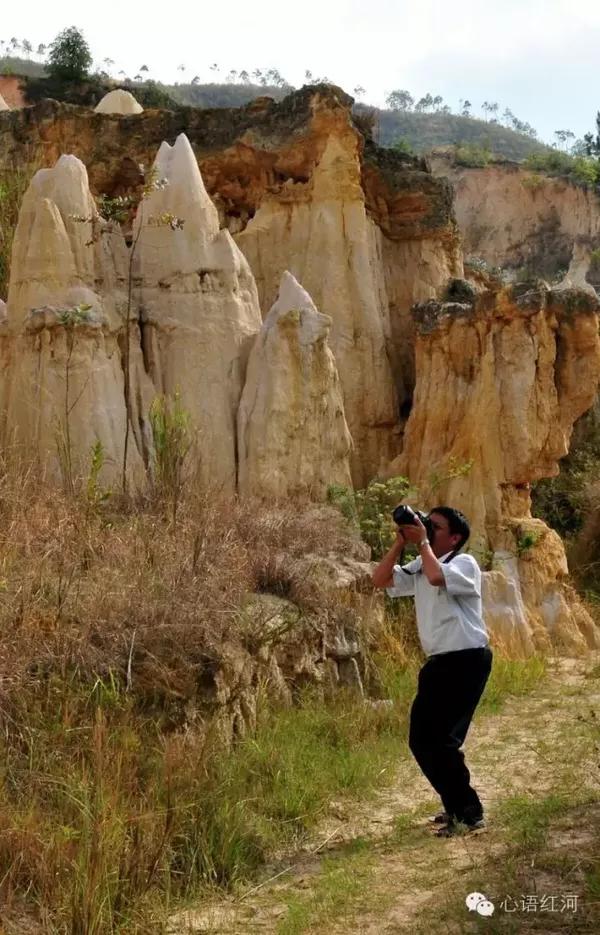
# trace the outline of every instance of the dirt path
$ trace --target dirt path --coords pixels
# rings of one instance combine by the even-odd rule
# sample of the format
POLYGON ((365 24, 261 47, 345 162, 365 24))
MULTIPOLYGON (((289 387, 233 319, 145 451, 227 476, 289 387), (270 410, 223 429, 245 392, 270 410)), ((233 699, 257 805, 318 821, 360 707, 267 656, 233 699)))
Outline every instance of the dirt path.
MULTIPOLYGON (((494 820, 495 813, 511 796, 534 795, 537 799, 567 791, 571 799, 598 794, 598 752, 589 741, 588 718, 600 715, 600 656, 582 660, 561 659, 551 664, 549 676, 529 695, 508 699, 498 712, 477 718, 473 725, 465 748, 473 780, 486 806, 488 829, 485 833, 443 841, 435 838, 427 818, 438 805, 427 783, 411 758, 401 763, 394 782, 366 803, 331 803, 330 814, 306 850, 267 868, 260 883, 233 897, 180 913, 171 920, 170 935, 210 932, 215 935, 323 933, 334 935, 417 932, 421 913, 434 904, 444 889, 493 860, 500 861, 510 845, 503 830, 494 820)), ((584 843, 591 831, 584 826, 564 833, 572 845, 584 843)), ((468 913, 461 931, 470 931, 468 913)))

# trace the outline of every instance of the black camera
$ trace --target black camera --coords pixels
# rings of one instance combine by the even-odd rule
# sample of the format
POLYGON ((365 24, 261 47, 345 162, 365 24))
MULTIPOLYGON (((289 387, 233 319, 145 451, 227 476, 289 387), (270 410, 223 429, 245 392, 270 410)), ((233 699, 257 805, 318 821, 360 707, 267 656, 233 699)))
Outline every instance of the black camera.
POLYGON ((432 523, 429 515, 418 510, 413 510, 409 505, 400 505, 395 508, 392 515, 394 521, 398 526, 409 525, 416 525, 416 518, 418 517, 425 527, 429 541, 433 540, 434 531, 432 523))

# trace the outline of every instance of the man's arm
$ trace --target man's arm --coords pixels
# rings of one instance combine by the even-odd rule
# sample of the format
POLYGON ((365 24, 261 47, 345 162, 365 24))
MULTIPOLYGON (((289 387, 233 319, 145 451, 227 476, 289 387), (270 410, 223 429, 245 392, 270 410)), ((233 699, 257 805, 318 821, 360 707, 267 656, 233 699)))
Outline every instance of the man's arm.
POLYGON ((417 516, 415 525, 407 526, 403 527, 405 539, 418 545, 421 559, 422 559, 422 570, 430 584, 438 587, 445 586, 445 580, 441 564, 433 552, 427 537, 427 530, 417 516))
POLYGON ((405 546, 405 539, 403 533, 398 529, 396 539, 391 547, 372 573, 372 582, 375 588, 388 588, 393 586, 393 571, 394 565, 399 564, 400 559, 405 546))
POLYGON ((432 551, 430 543, 428 541, 420 545, 420 554, 422 561, 423 571, 431 585, 439 587, 445 586, 445 578, 443 573, 441 564, 432 551))

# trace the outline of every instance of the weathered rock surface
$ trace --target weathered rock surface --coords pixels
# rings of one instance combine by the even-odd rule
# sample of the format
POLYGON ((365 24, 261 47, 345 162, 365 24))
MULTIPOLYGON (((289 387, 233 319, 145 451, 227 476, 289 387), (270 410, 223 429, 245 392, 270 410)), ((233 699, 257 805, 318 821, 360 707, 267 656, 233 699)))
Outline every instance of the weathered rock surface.
MULTIPOLYGON (((566 454, 573 424, 593 403, 600 378, 600 344, 598 334, 598 299, 579 291, 550 291, 545 288, 518 287, 486 292, 470 304, 430 303, 415 308, 417 331, 416 358, 417 380, 413 408, 406 428, 404 454, 390 467, 390 473, 406 474, 430 503, 448 502, 464 511, 472 523, 472 549, 483 560, 494 553, 526 556, 515 565, 508 564, 504 582, 501 566, 490 585, 491 604, 507 607, 505 629, 522 617, 520 599, 526 610, 527 629, 512 627, 518 635, 509 635, 511 647, 542 646, 549 641, 580 647, 599 637, 587 615, 563 586, 568 576, 563 546, 558 536, 530 515, 529 483, 558 472, 558 459, 566 454)), ((492 619, 501 620, 502 613, 492 612, 492 619)))
POLYGON ((106 114, 129 115, 141 114, 144 109, 130 92, 123 89, 116 89, 107 93, 99 102, 93 110, 97 113, 106 114))
POLYGON ((9 106, 2 95, 0 93, 0 111, 4 111, 11 110, 9 106))
POLYGON ((25 97, 22 84, 22 79, 16 76, 8 75, 0 75, 0 92, 9 109, 14 110, 25 106, 25 97))
POLYGON ((278 299, 271 309, 250 352, 246 381, 238 412, 239 493, 271 498, 280 498, 298 494, 324 500, 330 483, 351 487, 349 460, 352 442, 345 419, 342 395, 335 362, 327 342, 331 320, 317 311, 310 297, 287 271, 282 277, 278 299))
POLYGON ((591 264, 591 252, 589 246, 579 242, 575 242, 572 257, 567 271, 563 279, 555 288, 560 291, 572 289, 578 289, 588 293, 593 297, 597 296, 596 290, 587 280, 591 264))
POLYGON ((511 163, 475 168, 456 166, 450 157, 436 156, 431 159, 432 173, 451 182, 455 193, 455 211, 462 238, 465 256, 477 256, 493 267, 525 271, 531 275, 552 276, 569 265, 574 246, 579 238, 586 238, 594 246, 600 245, 600 199, 591 188, 575 185, 563 179, 550 177, 511 163))
POLYGON ((159 392, 172 396, 179 392, 183 406, 190 415, 196 439, 196 454, 202 479, 232 492, 236 484, 236 419, 250 347, 262 324, 255 282, 247 262, 227 230, 219 230, 218 214, 208 195, 187 137, 181 134, 172 147, 163 142, 153 166, 158 186, 140 204, 133 235, 136 245, 135 272, 139 285, 136 295, 143 331, 144 356, 152 381, 159 392))
MULTIPOLYGON (((4 444, 17 445, 27 457, 38 459, 58 478, 67 470, 72 478, 88 473, 92 444, 101 441, 105 458, 101 481, 113 481, 121 471, 126 423, 123 370, 117 336, 123 325, 121 310, 127 253, 121 232, 109 229, 99 216, 88 188, 85 166, 74 156, 62 156, 54 168, 38 171, 25 194, 14 239, 6 325, 7 376, 0 408, 5 411, 4 444)), ((130 445, 128 473, 141 478, 143 462, 134 444, 130 445)))
POLYGON ((383 618, 383 597, 372 590, 370 577, 371 563, 352 557, 306 555, 301 560, 282 553, 281 562, 289 565, 291 561, 310 583, 311 576, 318 580, 319 592, 330 591, 333 606, 338 609, 325 619, 302 609, 289 600, 268 593, 250 594, 243 616, 242 628, 248 635, 244 645, 228 643, 212 647, 208 653, 206 669, 198 680, 199 692, 187 705, 187 720, 194 721, 212 714, 217 716, 225 743, 255 727, 259 686, 264 687, 271 698, 279 704, 290 704, 301 689, 310 683, 325 696, 342 686, 363 696, 372 686, 367 661, 383 618))
POLYGON ((115 195, 139 186, 139 163, 150 165, 161 140, 172 142, 183 130, 189 138, 207 188, 220 213, 221 220, 236 237, 255 275, 261 307, 267 309, 274 303, 281 274, 287 269, 302 283, 321 312, 332 319, 330 339, 343 390, 346 416, 354 441, 352 471, 355 484, 363 484, 400 449, 397 414, 407 412, 414 382, 411 304, 436 297, 448 278, 462 273, 449 184, 433 178, 422 161, 380 149, 363 136, 351 115, 351 99, 338 88, 322 85, 292 93, 280 103, 262 98, 240 109, 147 111, 134 119, 91 115, 87 109, 46 101, 28 110, 32 117, 0 122, 0 151, 6 160, 23 157, 26 148, 42 149, 44 160, 66 150, 79 154, 89 168, 93 190, 115 195))

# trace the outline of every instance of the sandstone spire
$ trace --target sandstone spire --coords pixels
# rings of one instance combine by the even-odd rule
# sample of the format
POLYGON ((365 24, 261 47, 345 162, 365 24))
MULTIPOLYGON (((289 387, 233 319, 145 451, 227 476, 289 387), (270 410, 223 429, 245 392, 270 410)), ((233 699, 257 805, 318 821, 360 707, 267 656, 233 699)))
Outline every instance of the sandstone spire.
POLYGON ((116 89, 107 93, 94 108, 95 113, 125 115, 136 115, 142 113, 144 109, 129 91, 122 89, 116 89))
POLYGON ((159 391, 173 396, 179 390, 184 408, 190 413, 197 439, 197 456, 201 475, 206 482, 234 491, 236 474, 236 415, 242 390, 248 351, 261 324, 256 286, 249 265, 227 231, 220 231, 217 212, 208 195, 188 139, 182 133, 172 147, 163 142, 155 161, 156 189, 141 204, 134 229, 137 253, 136 273, 142 284, 138 295, 143 324, 145 353, 153 380, 159 391))
POLYGON ((393 455, 393 438, 389 430, 396 422, 398 406, 388 349, 390 328, 382 265, 376 261, 377 238, 374 224, 366 214, 360 182, 360 169, 355 138, 341 140, 332 135, 327 142, 311 179, 311 199, 302 198, 298 204, 291 197, 283 203, 271 199, 264 202, 238 240, 261 286, 264 302, 271 294, 284 269, 288 269, 303 283, 318 305, 332 320, 330 341, 340 375, 349 427, 356 446, 353 457, 353 479, 360 486, 376 473, 382 460, 387 460, 393 455))
MULTIPOLYGON (((91 197, 84 165, 74 156, 62 156, 54 167, 36 172, 24 197, 14 240, 7 314, 9 373, 3 407, 6 411, 5 443, 17 443, 27 457, 38 458, 54 476, 64 475, 66 443, 72 477, 88 473, 91 447, 98 441, 102 443, 105 459, 103 482, 120 476, 126 421, 123 372, 118 337, 123 321, 126 248, 119 230, 107 231, 91 197)), ((128 461, 128 472, 143 477, 143 462, 133 440, 128 461)))
POLYGON ((282 275, 278 299, 269 312, 250 354, 246 380, 238 414, 239 493, 279 499, 296 493, 323 500, 331 483, 351 487, 349 463, 351 440, 345 418, 340 384, 334 359, 327 343, 331 320, 317 311, 310 297, 289 272, 282 275))

